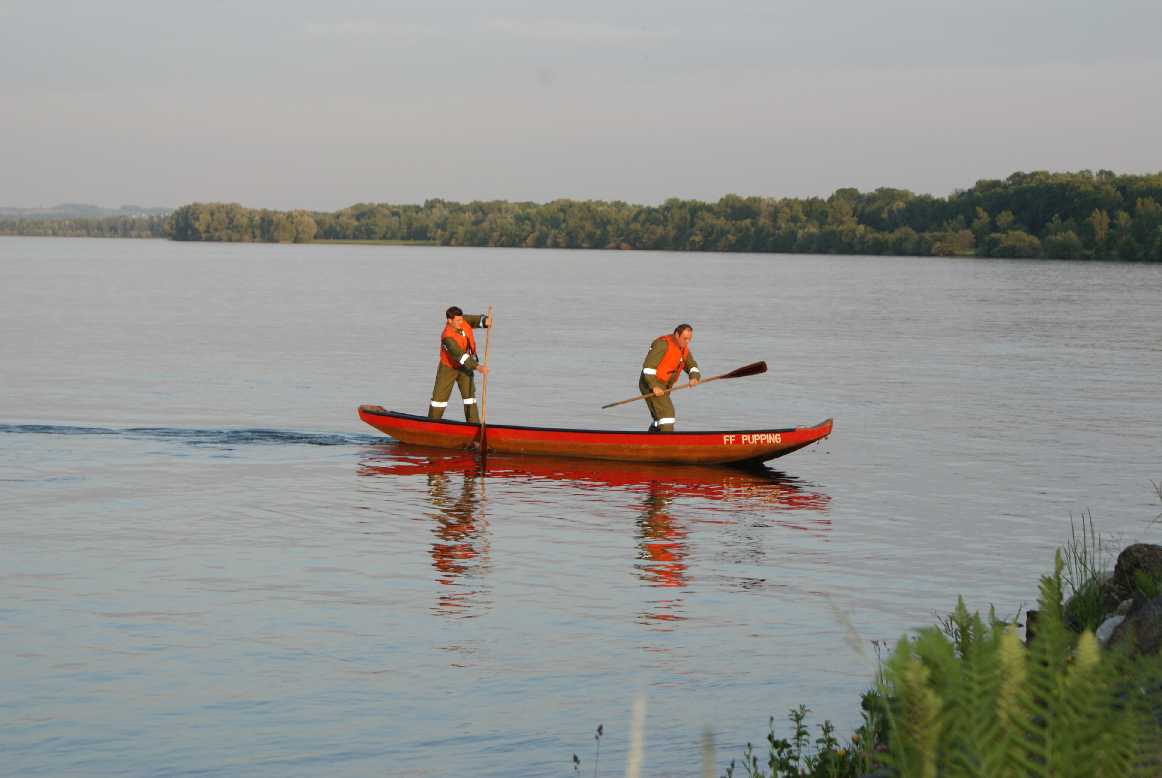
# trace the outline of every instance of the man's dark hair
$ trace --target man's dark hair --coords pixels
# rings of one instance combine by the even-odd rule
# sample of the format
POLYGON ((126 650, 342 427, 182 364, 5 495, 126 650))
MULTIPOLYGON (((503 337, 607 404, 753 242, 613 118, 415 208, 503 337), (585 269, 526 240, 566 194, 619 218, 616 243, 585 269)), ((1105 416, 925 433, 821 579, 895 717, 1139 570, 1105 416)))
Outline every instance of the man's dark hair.
POLYGON ((451 319, 457 316, 463 315, 462 309, 457 306, 450 306, 446 311, 446 319, 451 319))
POLYGON ((687 323, 683 323, 676 326, 673 332, 674 336, 680 336, 684 331, 693 329, 691 325, 687 323))

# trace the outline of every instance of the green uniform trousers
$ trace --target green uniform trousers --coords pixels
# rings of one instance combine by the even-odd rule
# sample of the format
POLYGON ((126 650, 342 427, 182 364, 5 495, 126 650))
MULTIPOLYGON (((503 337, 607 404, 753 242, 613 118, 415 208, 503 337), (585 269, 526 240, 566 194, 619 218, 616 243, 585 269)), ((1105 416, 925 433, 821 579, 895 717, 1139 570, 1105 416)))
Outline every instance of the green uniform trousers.
POLYGON ((673 432, 676 421, 675 409, 669 394, 658 397, 653 395, 651 387, 643 377, 639 382, 639 389, 642 394, 650 394, 645 400, 654 421, 650 428, 650 431, 673 432))
POLYGON ((479 413, 474 388, 474 372, 448 367, 440 362, 437 372, 428 413, 428 418, 439 419, 443 416, 454 385, 459 387, 460 394, 463 400, 465 417, 468 422, 479 423, 479 413))

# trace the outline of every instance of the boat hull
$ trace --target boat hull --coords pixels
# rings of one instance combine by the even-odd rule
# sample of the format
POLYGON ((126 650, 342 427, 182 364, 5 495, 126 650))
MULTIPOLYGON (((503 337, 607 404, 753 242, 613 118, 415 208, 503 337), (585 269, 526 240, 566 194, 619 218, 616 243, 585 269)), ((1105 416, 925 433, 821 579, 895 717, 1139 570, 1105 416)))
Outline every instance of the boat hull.
MULTIPOLYGON (((813 426, 780 429, 658 433, 563 429, 489 424, 486 431, 488 452, 511 454, 559 456, 604 460, 684 464, 725 464, 758 463, 780 457, 823 439, 831 434, 833 422, 828 419, 813 426)), ((381 406, 361 405, 357 413, 365 423, 404 443, 450 449, 468 449, 480 443, 480 425, 463 422, 440 420, 385 410, 381 406)))

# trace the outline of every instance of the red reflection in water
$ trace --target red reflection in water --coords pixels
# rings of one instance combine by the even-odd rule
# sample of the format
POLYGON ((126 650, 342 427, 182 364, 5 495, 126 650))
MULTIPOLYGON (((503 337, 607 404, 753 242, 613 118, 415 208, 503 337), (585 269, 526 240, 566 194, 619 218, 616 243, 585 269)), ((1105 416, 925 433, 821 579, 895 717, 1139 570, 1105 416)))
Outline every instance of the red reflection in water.
POLYGON ((639 532, 639 547, 642 552, 638 559, 648 560, 648 564, 644 566, 643 579, 655 585, 665 587, 683 587, 687 582, 685 559, 687 555, 686 542, 688 532, 666 510, 674 497, 658 484, 651 484, 637 524, 639 532))
POLYGON ((437 541, 430 547, 437 583, 452 590, 440 595, 435 611, 449 615, 465 615, 483 575, 487 553, 487 523, 482 519, 485 482, 495 478, 536 479, 567 482, 575 488, 620 489, 643 497, 635 520, 638 552, 635 564, 640 579, 649 587, 672 593, 650 603, 650 607, 639 620, 655 628, 670 629, 673 622, 683 621, 681 591, 689 586, 689 523, 735 524, 733 512, 742 508, 765 515, 759 526, 774 525, 818 534, 830 531, 828 495, 806 489, 795 479, 768 468, 742 469, 723 467, 655 465, 561 458, 490 455, 483 470, 477 455, 389 443, 361 462, 358 473, 362 476, 427 476, 437 541), (699 516, 680 518, 675 514, 691 509, 691 497, 710 502, 693 501, 699 516))
POLYGON ((478 457, 473 454, 397 444, 388 444, 391 451, 380 451, 360 464, 360 475, 420 475, 457 472, 490 478, 530 478, 569 482, 577 486, 622 487, 634 490, 657 490, 669 497, 694 497, 726 503, 764 503, 773 508, 788 511, 798 510, 825 511, 830 501, 827 495, 806 490, 793 478, 769 468, 739 469, 723 466, 705 466, 646 464, 534 456, 527 457, 490 454, 483 473, 478 457))
MULTIPOLYGON (((663 484, 652 482, 648 485, 641 513, 637 521, 639 556, 639 577, 650 586, 670 589, 681 589, 689 584, 687 559, 689 551, 687 543, 688 531, 667 511, 675 495, 663 484)), ((667 622, 683 621, 686 617, 682 613, 683 601, 680 594, 651 601, 653 608, 640 616, 642 621, 656 628, 667 622)))
POLYGON ((437 572, 436 583, 447 588, 438 595, 435 610, 444 614, 469 616, 467 609, 477 591, 472 585, 483 575, 488 553, 487 524, 480 510, 479 480, 471 474, 460 474, 455 480, 460 482, 459 493, 454 490, 453 479, 456 474, 430 471, 427 475, 429 500, 436 511, 433 515, 436 524, 432 531, 436 538, 430 549, 434 567, 437 572))

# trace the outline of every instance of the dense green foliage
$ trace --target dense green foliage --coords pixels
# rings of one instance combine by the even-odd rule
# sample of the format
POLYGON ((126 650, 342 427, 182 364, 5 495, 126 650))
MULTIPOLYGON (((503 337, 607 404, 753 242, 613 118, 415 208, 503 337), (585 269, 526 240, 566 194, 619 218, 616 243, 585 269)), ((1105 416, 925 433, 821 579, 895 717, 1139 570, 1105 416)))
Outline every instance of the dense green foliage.
POLYGON ((848 745, 842 745, 835 736, 834 726, 826 720, 819 725, 819 734, 813 741, 806 720, 810 710, 802 705, 789 711, 788 718, 791 724, 790 738, 777 737, 774 717, 769 720, 766 760, 761 760, 753 745, 748 743, 740 763, 732 760, 722 778, 797 778, 804 776, 823 778, 855 778, 868 774, 881 765, 886 741, 886 710, 878 693, 871 690, 865 694, 862 705, 864 722, 853 735, 848 745))
POLYGON ((172 215, 168 232, 173 239, 242 241, 367 240, 435 242, 439 245, 861 254, 951 255, 1162 260, 1162 175, 1128 176, 1084 171, 1076 173, 1016 173, 1003 180, 981 180, 973 188, 940 198, 887 187, 868 192, 841 188, 828 198, 768 198, 727 195, 716 203, 671 199, 656 207, 618 202, 558 200, 545 204, 497 201, 458 203, 436 199, 420 205, 358 204, 333 213, 255 211, 235 204, 192 204, 179 209, 172 215))
MULTIPOLYGON (((962 600, 941 626, 921 630, 914 638, 903 637, 883 667, 876 689, 865 694, 862 706, 864 722, 846 745, 839 744, 828 721, 823 724, 812 748, 803 706, 790 712, 793 732, 791 739, 776 738, 773 719, 765 761, 748 744, 740 764, 732 761, 724 777, 775 778, 802 776, 855 778, 871 773, 909 778, 1020 776, 1154 776, 1162 765, 1162 660, 1156 656, 1131 656, 1123 649, 1101 651, 1092 630, 1072 631, 1067 623, 1063 597, 1070 554, 1078 555, 1078 543, 1091 544, 1080 554, 1093 554, 1092 540, 1075 532, 1069 546, 1058 553, 1054 573, 1041 579, 1036 635, 1023 644, 1012 624, 968 612, 962 600)), ((1157 592, 1160 581, 1139 581, 1140 592, 1157 592)), ((1083 567, 1077 583, 1084 589, 1093 582, 1083 567)))
POLYGON ((1162 729, 1155 718, 1162 678, 1158 657, 1129 658, 1124 651, 1101 651, 1093 632, 1071 633, 1062 618, 1062 562, 1059 554, 1055 573, 1042 579, 1036 637, 1026 645, 1019 640, 1014 627, 992 619, 987 624, 976 614, 970 616, 961 601, 951 619, 956 628, 951 636, 937 629, 922 630, 915 640, 902 640, 885 668, 884 695, 890 702, 887 761, 902 776, 1109 776, 1155 775, 1162 755, 1162 729))
POLYGON ((311 214, 303 210, 288 212, 248 209, 236 204, 207 203, 182 206, 172 214, 167 225, 167 235, 177 241, 208 241, 306 243, 314 239, 317 233, 317 225, 311 214))
POLYGON ((1063 616, 1067 626, 1075 631, 1087 629, 1096 631, 1107 615, 1106 602, 1110 595, 1111 576, 1105 572, 1110 567, 1102 537, 1097 531, 1090 512, 1084 512, 1080 518, 1080 527, 1071 519, 1070 524, 1071 532, 1069 541, 1062 547, 1063 571, 1063 580, 1069 589, 1069 596, 1064 607, 1063 616))
POLYGON ((0 218, 0 235, 12 235, 60 237, 160 238, 165 236, 169 217, 160 215, 145 216, 117 216, 56 219, 36 218, 0 218))

